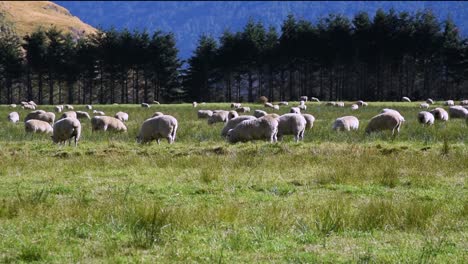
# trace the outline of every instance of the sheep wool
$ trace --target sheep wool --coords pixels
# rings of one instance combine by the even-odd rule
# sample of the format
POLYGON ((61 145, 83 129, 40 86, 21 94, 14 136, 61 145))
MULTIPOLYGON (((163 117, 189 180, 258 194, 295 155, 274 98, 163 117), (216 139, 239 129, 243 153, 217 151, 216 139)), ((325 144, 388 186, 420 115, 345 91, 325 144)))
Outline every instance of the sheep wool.
POLYGON ((141 127, 137 137, 137 142, 142 144, 152 142, 150 141, 156 140, 160 144, 160 138, 166 138, 169 144, 174 143, 178 126, 178 122, 173 116, 167 115, 162 115, 164 116, 159 116, 148 119, 144 121, 141 127))
POLYGON ((81 136, 81 124, 79 120, 74 118, 64 118, 55 123, 53 127, 53 134, 51 137, 54 143, 63 144, 68 140, 70 146, 72 138, 74 138, 75 147, 77 147, 78 142, 81 136))
POLYGON ((332 126, 332 129, 336 131, 345 131, 358 130, 359 126, 359 121, 357 117, 353 116, 342 116, 344 117, 337 118, 334 122, 332 126))
POLYGON ((263 117, 250 120, 245 120, 241 122, 232 129, 228 130, 227 137, 228 142, 233 143, 249 141, 254 140, 267 140, 271 142, 277 142, 278 123, 278 119, 273 117, 269 115, 263 117))
POLYGON ((40 133, 51 134, 53 131, 53 129, 51 125, 47 122, 39 120, 33 119, 32 119, 25 122, 25 132, 28 133, 40 133))
POLYGON ((418 113, 418 119, 419 123, 423 124, 432 125, 434 124, 434 119, 435 121, 434 115, 429 112, 425 111, 422 111, 418 113))
POLYGON ((124 124, 123 122, 116 118, 108 116, 96 116, 91 119, 92 131, 112 131, 123 132, 127 132, 127 128, 124 124))
POLYGON ((296 142, 303 140, 305 130, 307 123, 306 119, 300 114, 291 113, 282 115, 278 119, 278 131, 277 136, 280 141, 284 135, 293 135, 296 142))

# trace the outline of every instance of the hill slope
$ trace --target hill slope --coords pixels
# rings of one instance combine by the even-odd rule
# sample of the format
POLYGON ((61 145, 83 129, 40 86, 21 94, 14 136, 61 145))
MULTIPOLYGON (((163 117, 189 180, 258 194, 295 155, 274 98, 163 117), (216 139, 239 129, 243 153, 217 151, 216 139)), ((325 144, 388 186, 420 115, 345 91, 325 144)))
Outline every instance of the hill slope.
POLYGON ((96 31, 96 29, 89 25, 81 21, 78 17, 74 16, 66 9, 52 2, 48 1, 0 1, 0 13, 2 13, 7 23, 12 26, 17 33, 21 36, 31 33, 39 27, 48 28, 55 26, 59 29, 65 32, 70 32, 75 37, 80 37, 86 34, 92 33, 96 31))

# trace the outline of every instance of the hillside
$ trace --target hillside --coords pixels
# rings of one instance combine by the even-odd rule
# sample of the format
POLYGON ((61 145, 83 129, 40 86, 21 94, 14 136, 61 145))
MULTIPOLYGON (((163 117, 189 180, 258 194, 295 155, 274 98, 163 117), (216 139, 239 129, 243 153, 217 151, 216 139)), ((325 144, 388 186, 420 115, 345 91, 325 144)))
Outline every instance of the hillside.
POLYGON ((55 26, 59 29, 70 33, 77 38, 96 31, 95 28, 81 21, 78 17, 74 16, 66 9, 52 2, 48 1, 0 1, 0 13, 2 13, 6 22, 21 36, 28 34, 41 27, 46 29, 55 26))

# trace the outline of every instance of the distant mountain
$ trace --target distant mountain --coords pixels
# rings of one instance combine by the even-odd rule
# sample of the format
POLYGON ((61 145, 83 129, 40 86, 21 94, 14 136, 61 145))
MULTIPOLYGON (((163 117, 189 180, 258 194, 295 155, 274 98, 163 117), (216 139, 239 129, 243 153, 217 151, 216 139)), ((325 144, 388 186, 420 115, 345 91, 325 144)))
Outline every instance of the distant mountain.
POLYGON ((279 28, 286 16, 291 13, 298 17, 307 19, 314 22, 319 18, 330 13, 339 13, 352 17, 357 11, 366 11, 372 16, 379 7, 385 10, 392 8, 398 11, 407 11, 414 12, 428 8, 433 10, 442 22, 449 14, 465 36, 468 36, 468 2, 420 1, 416 2, 406 1, 395 1, 369 2, 365 1, 317 2, 279 2, 254 1, 248 2, 235 1, 226 2, 222 1, 218 2, 196 1, 188 2, 133 2, 107 1, 89 2, 67 1, 54 1, 69 10, 88 23, 96 27, 108 28, 113 26, 119 29, 126 27, 130 29, 146 29, 150 31, 157 29, 174 32, 178 42, 182 57, 187 58, 195 48, 197 40, 202 33, 210 34, 216 37, 225 29, 238 30, 242 28, 249 18, 262 21, 267 25, 272 25, 279 28))

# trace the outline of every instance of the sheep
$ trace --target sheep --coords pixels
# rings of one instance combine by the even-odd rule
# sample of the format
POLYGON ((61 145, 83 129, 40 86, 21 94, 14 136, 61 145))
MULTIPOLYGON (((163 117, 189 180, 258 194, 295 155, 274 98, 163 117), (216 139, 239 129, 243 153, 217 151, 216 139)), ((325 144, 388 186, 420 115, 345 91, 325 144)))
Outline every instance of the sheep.
POLYGON ((337 118, 333 124, 332 127, 333 130, 338 131, 345 131, 358 130, 359 126, 359 119, 354 116, 342 116, 344 117, 337 118))
POLYGON ((76 112, 77 119, 83 119, 81 118, 91 119, 90 115, 86 112, 82 111, 76 111, 75 114, 76 112))
POLYGON ((22 101, 20 102, 22 106, 30 105, 29 104, 29 103, 24 101, 22 101))
POLYGON ((308 102, 306 101, 308 101, 308 97, 306 96, 301 96, 299 100, 300 101, 308 102))
POLYGON ((424 108, 425 109, 429 108, 429 104, 425 103, 421 103, 420 106, 420 108, 424 108))
POLYGON ((294 113, 299 114, 301 113, 301 111, 299 107, 291 107, 290 112, 290 113, 294 113))
POLYGON ((325 103, 326 106, 336 106, 336 102, 332 101, 330 102, 325 103))
POLYGON ((361 100, 359 100, 355 103, 360 107, 367 107, 368 105, 368 103, 361 100))
POLYGON ((313 115, 307 114, 303 114, 301 115, 305 118, 306 122, 306 129, 310 129, 312 128, 315 121, 315 117, 313 115))
POLYGON ((249 120, 245 120, 241 122, 232 129, 229 130, 227 134, 227 141, 231 143, 244 142, 244 141, 265 139, 271 142, 277 142, 278 124, 278 119, 269 115, 265 116, 260 118, 249 120))
POLYGON ((448 121, 449 117, 448 113, 445 109, 441 108, 434 108, 430 113, 434 115, 435 119, 438 119, 442 121, 448 121))
POLYGON ((25 118, 25 122, 32 119, 44 121, 48 123, 53 124, 55 120, 55 114, 51 112, 46 112, 42 110, 37 110, 39 111, 34 111, 29 113, 25 118))
POLYGON ((198 118, 208 118, 212 116, 213 114, 214 113, 210 110, 198 110, 197 114, 198 116, 198 118))
POLYGON ((198 103, 197 102, 193 102, 192 105, 195 109, 198 105, 198 103))
POLYGON ((430 104, 434 104, 434 101, 430 98, 429 97, 426 101, 426 103, 430 104))
POLYGON ((278 119, 278 131, 277 136, 280 141, 284 135, 293 135, 296 142, 303 140, 305 130, 307 123, 306 119, 301 114, 290 113, 282 115, 278 119))
POLYGON ((300 105, 296 108, 298 108, 302 111, 304 111, 308 108, 307 107, 306 105, 300 105))
POLYGON ((319 99, 315 97, 311 97, 310 100, 310 101, 319 102, 321 101, 319 99))
POLYGON ((32 105, 37 108, 37 104, 33 101, 32 100, 27 103, 30 105, 32 105))
POLYGON ((18 106, 15 104, 10 104, 10 108, 16 108, 18 106))
POLYGON ((202 102, 201 105, 205 105, 206 103, 207 102, 202 102))
POLYGON ((275 110, 279 110, 280 108, 280 106, 278 105, 273 105, 273 109, 275 110))
POLYGON ((105 113, 102 111, 93 110, 93 115, 96 116, 105 116, 105 113))
POLYGON ((268 102, 266 102, 265 104, 264 102, 264 107, 271 108, 273 108, 273 104, 268 102))
POLYGON ((286 101, 282 101, 278 103, 278 105, 283 106, 287 106, 288 104, 288 102, 286 101))
POLYGON ((338 107, 344 107, 345 106, 344 102, 336 102, 335 106, 338 107))
POLYGON ((240 108, 241 107, 241 103, 231 103, 231 108, 235 108, 233 109, 237 108, 240 108))
POLYGON ((254 112, 254 116, 257 118, 259 118, 263 116, 267 115, 267 112, 266 112, 262 110, 255 110, 254 112))
POLYGON ((124 124, 123 122, 116 118, 108 116, 96 116, 91 119, 92 131, 92 132, 101 130, 104 131, 112 131, 123 132, 127 132, 127 128, 124 124))
POLYGON ((434 124, 434 115, 429 112, 425 111, 422 111, 418 113, 418 119, 419 123, 423 124, 432 125, 434 124))
POLYGON ((358 110, 359 106, 356 104, 352 104, 351 107, 352 110, 358 110))
POLYGON ((69 146, 73 137, 76 148, 81 135, 81 124, 79 120, 74 118, 64 118, 55 123, 53 127, 53 133, 51 137, 53 142, 60 144, 65 144, 67 139, 69 142, 69 146))
POLYGON ((228 117, 229 113, 228 111, 221 110, 216 112, 215 112, 209 117, 207 121, 209 125, 220 122, 224 123, 228 121, 228 117))
POLYGON ((113 116, 123 122, 127 122, 129 117, 128 113, 122 112, 120 111, 118 112, 113 116))
POLYGON ((23 105, 22 108, 25 109, 34 110, 37 108, 35 106, 27 104, 28 105, 23 105))
POLYGON ((229 111, 228 116, 228 120, 229 120, 233 118, 235 118, 239 116, 238 112, 234 111, 229 111))
POLYGON ((240 113, 243 113, 250 112, 250 107, 239 107, 241 108, 236 108, 235 110, 240 113))
POLYGON ((72 118, 77 119, 77 115, 75 111, 66 111, 68 112, 64 112, 61 117, 60 119, 68 118, 72 118))
POLYGON ((58 113, 61 113, 63 110, 63 106, 61 105, 56 105, 58 106, 54 106, 54 111, 58 113))
POLYGON ((411 102, 411 100, 407 97, 402 97, 402 101, 405 102, 411 102))
POLYGON ((65 109, 72 110, 74 110, 74 107, 71 105, 67 105, 69 104, 65 105, 65 109))
MULTIPOLYGON (((165 115, 161 112, 156 112, 151 116, 154 117, 165 115)), ((204 110, 200 110, 198 111, 202 111, 204 110)))
POLYGON ((160 144, 160 138, 166 138, 169 144, 174 143, 178 126, 178 122, 173 116, 167 115, 160 116, 151 118, 144 121, 136 138, 138 143, 148 143, 153 140, 157 140, 157 143, 160 144))
POLYGON ((153 104, 161 105, 160 104, 158 101, 153 101, 153 104))
POLYGON ((449 109, 448 113, 449 111, 450 118, 464 118, 468 116, 468 110, 461 106, 457 105, 458 106, 450 106, 449 109))
POLYGON ((302 105, 300 106, 305 105, 305 101, 304 100, 300 100, 299 103, 299 105, 302 105))
POLYGON ((461 102, 460 100, 460 105, 468 105, 468 100, 462 100, 461 102))
POLYGON ((32 119, 25 122, 25 132, 28 133, 42 133, 49 134, 53 133, 53 129, 51 125, 47 122, 35 119, 32 119))
POLYGON ((17 123, 19 120, 19 114, 16 112, 12 112, 10 113, 9 113, 8 117, 8 121, 13 123, 17 123))
POLYGON ((234 128, 236 126, 241 122, 245 120, 252 120, 257 118, 255 116, 251 116, 245 115, 243 116, 239 116, 229 120, 223 128, 221 132, 221 136, 224 137, 226 137, 229 130, 234 128))
POLYGON ((141 103, 141 106, 144 108, 150 108, 150 105, 146 103, 141 103))
POLYGON ((455 104, 453 100, 448 100, 444 102, 444 105, 449 106, 454 106, 455 104))
POLYGON ((373 132, 386 130, 390 130, 392 131, 392 135, 395 136, 395 130, 398 135, 401 126, 402 126, 403 122, 405 122, 401 120, 401 115, 399 115, 397 111, 391 112, 393 111, 387 111, 389 112, 385 112, 373 117, 369 122, 366 128, 366 133, 369 134, 373 132))
POLYGON ((404 122, 405 120, 403 116, 397 111, 393 109, 385 108, 384 108, 381 113, 392 113, 398 116, 398 117, 400 121, 400 122, 404 122))
POLYGON ((92 110, 93 107, 90 105, 86 105, 86 107, 85 108, 89 110, 92 110))

